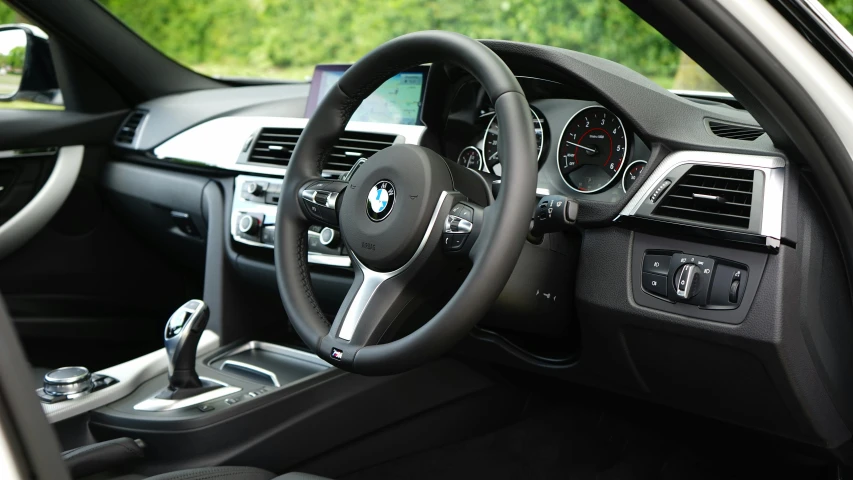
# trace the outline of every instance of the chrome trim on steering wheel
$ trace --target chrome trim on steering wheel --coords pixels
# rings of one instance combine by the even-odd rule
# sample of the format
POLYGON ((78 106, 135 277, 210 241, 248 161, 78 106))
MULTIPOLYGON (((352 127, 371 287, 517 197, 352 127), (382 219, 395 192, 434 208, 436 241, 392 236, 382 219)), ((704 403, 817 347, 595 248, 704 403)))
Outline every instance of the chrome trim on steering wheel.
POLYGON ((390 272, 376 272, 367 267, 353 254, 351 256, 355 265, 361 270, 364 278, 349 306, 337 335, 340 338, 347 341, 351 340, 365 309, 376 292, 385 281, 396 276, 408 268, 418 257, 424 249, 429 238, 438 221, 439 214, 447 196, 459 194, 455 192, 443 191, 439 198, 427 229, 422 240, 413 256, 402 267, 390 272))

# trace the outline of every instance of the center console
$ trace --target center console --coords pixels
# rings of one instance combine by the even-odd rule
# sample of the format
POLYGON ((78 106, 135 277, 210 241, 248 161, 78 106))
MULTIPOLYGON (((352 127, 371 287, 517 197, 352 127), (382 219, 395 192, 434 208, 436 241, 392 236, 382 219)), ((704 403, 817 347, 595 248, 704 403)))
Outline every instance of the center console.
POLYGON ((338 466, 327 474, 335 477, 365 466, 366 461, 384 462, 409 451, 427 448, 438 442, 456 441, 483 423, 483 403, 500 412, 489 418, 504 418, 503 409, 511 409, 517 400, 494 381, 453 360, 442 360, 404 374, 382 377, 364 377, 336 369, 310 352, 261 341, 240 341, 219 347, 217 334, 205 329, 209 308, 200 300, 191 300, 179 308, 165 323, 164 349, 92 375, 82 367, 68 367, 51 373, 40 396, 62 396, 62 400, 47 398, 43 406, 66 451, 66 464, 78 478, 88 474, 129 473, 145 476, 204 465, 251 465, 274 471, 288 471, 319 455, 337 455, 357 443, 372 454, 330 464, 338 466), (422 413, 441 411, 443 407, 455 419, 427 435, 409 436, 422 413), (409 441, 388 445, 387 435, 406 435, 409 441), (102 385, 105 375, 117 381, 102 385))
MULTIPOLYGON (((277 178, 243 175, 238 175, 235 180, 235 192, 231 210, 230 229, 232 240, 243 244, 270 249, 274 248, 275 228, 275 221, 282 180, 277 178)), ((351 260, 337 230, 327 227, 312 226, 308 233, 308 263, 343 268, 351 267, 351 260)))

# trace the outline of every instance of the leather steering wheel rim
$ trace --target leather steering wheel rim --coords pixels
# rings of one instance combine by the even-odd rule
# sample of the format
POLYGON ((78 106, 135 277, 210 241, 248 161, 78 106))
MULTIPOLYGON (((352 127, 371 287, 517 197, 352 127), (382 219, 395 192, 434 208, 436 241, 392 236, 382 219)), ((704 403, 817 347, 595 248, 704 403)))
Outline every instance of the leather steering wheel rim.
MULTIPOLYGON (((463 35, 440 31, 426 31, 405 35, 381 45, 349 68, 320 103, 301 135, 291 157, 283 184, 276 222, 275 265, 280 295, 294 329, 312 351, 333 365, 361 374, 373 375, 392 374, 408 370, 440 356, 462 339, 485 314, 503 289, 517 262, 525 241, 534 207, 537 170, 535 137, 530 121, 528 103, 516 78, 503 61, 483 44, 463 35), (388 343, 352 344, 337 337, 314 296, 307 261, 307 231, 312 222, 307 214, 302 192, 310 182, 319 180, 326 161, 352 115, 364 99, 389 78, 406 68, 441 61, 466 69, 485 88, 501 120, 501 130, 512 133, 500 135, 498 148, 503 175, 500 194, 493 204, 483 209, 482 224, 469 256, 473 264, 466 278, 453 296, 439 312, 414 332, 388 343)), ((428 229, 423 243, 438 249, 435 233, 428 229)), ((349 308, 357 286, 353 287, 342 308, 349 308)), ((367 274, 356 269, 356 283, 364 282, 367 274)), ((357 201, 347 197, 345 188, 342 201, 357 201)), ((362 265, 355 256, 353 264, 362 265)))

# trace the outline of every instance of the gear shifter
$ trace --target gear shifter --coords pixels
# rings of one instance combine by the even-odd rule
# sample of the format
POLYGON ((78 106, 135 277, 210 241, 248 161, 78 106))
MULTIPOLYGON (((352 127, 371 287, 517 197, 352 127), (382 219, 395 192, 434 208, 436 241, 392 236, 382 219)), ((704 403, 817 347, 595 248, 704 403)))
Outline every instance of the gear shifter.
POLYGON ((202 300, 190 300, 175 311, 169 319, 164 332, 164 341, 168 359, 168 368, 169 390, 176 391, 183 389, 196 389, 204 386, 195 370, 197 347, 202 333, 205 329, 209 318, 209 309, 202 300))
POLYGON ((190 300, 175 311, 168 320, 164 333, 165 348, 168 358, 168 385, 152 397, 135 405, 133 410, 152 411, 168 411, 192 406, 239 392, 241 387, 230 386, 220 381, 199 377, 195 369, 198 344, 209 320, 209 309, 202 300, 190 300))

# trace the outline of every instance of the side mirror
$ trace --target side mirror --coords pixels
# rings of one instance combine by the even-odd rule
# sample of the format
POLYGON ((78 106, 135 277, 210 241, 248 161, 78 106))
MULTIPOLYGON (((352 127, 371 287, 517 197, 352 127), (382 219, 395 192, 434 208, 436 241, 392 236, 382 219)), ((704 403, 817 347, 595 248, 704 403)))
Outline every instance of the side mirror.
POLYGON ((26 100, 39 103, 62 105, 62 99, 57 80, 46 34, 36 27, 21 24, 0 25, 0 101, 26 100))

